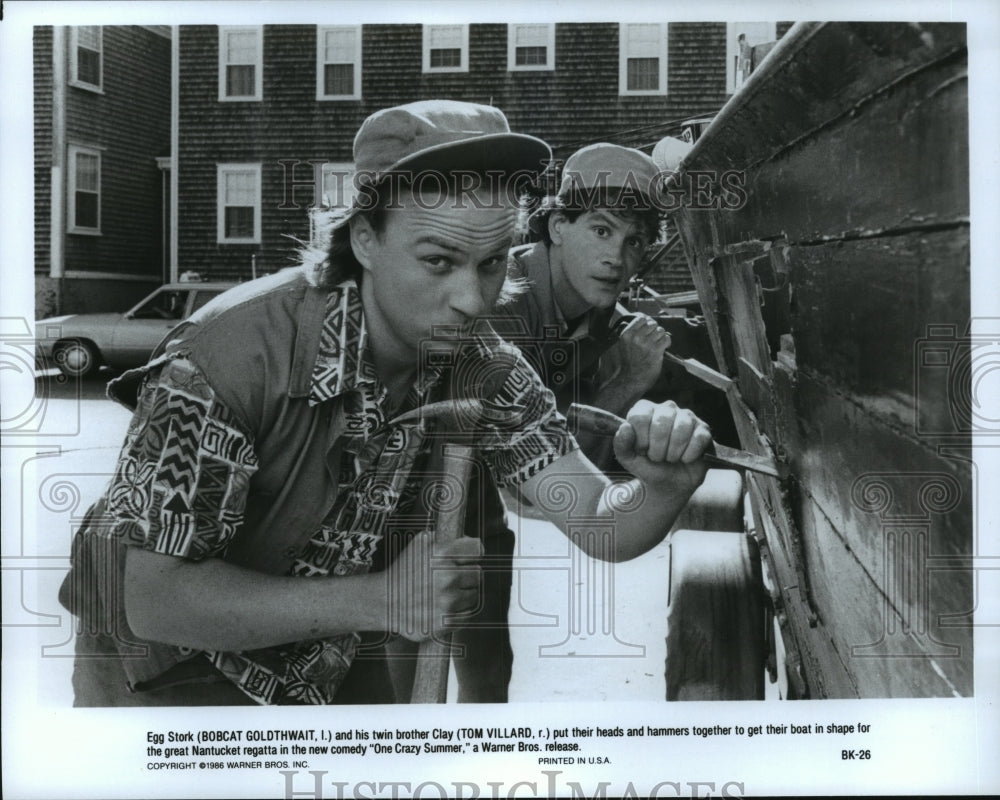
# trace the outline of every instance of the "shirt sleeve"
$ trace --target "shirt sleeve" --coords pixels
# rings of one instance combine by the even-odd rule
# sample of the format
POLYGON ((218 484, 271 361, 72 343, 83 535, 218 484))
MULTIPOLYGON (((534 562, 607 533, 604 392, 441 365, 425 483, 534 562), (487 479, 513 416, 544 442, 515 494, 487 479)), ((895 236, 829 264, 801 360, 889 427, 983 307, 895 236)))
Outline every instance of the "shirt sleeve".
POLYGON ((477 444, 481 456, 491 470, 498 485, 502 487, 518 486, 560 457, 579 448, 568 429, 565 417, 557 411, 555 397, 517 349, 510 345, 504 345, 516 354, 515 364, 503 385, 489 404, 497 419, 507 420, 498 424, 489 424, 489 414, 481 437, 477 444))
POLYGON ((177 358, 148 373, 108 491, 108 507, 114 521, 110 533, 130 545, 196 561, 222 553, 243 519, 249 482, 258 465, 250 437, 236 425, 234 415, 221 403, 199 369, 187 359, 177 358))

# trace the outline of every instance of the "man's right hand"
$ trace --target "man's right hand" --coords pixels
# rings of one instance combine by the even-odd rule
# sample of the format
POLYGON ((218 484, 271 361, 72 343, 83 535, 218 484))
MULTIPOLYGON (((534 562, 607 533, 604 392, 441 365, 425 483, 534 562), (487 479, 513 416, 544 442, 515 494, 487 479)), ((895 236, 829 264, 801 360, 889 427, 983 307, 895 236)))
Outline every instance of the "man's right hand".
MULTIPOLYGON (((432 532, 424 531, 416 536, 399 557, 388 569, 388 627, 391 632, 417 642, 429 639, 433 633, 449 627, 447 617, 473 611, 480 604, 481 570, 479 561, 483 553, 483 545, 479 539, 465 536, 451 542, 434 542, 432 532)), ((458 627, 459 621, 455 621, 452 625, 458 627)))
POLYGON ((636 314, 624 328, 615 346, 621 361, 620 370, 617 379, 627 385, 634 393, 641 395, 650 389, 656 382, 662 370, 663 353, 671 343, 670 335, 652 318, 645 314, 636 314))

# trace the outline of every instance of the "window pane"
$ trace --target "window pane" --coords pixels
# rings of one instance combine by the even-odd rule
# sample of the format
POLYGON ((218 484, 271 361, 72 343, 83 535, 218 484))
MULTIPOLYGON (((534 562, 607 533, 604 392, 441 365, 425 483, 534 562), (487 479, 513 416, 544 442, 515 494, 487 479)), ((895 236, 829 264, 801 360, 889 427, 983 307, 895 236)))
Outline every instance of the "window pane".
POLYGON ((548 41, 548 25, 518 25, 515 29, 515 46, 520 47, 543 47, 547 45, 548 41))
POLYGON ((354 65, 350 63, 345 64, 326 64, 324 68, 324 95, 354 95, 354 65))
POLYGON ((324 57, 324 62, 353 62, 355 57, 355 30, 351 29, 329 30, 325 32, 324 57))
POLYGON ((251 31, 227 32, 226 64, 251 64, 256 62, 257 49, 256 45, 257 37, 256 32, 251 31))
POLYGON ((100 73, 101 59, 100 53, 95 51, 86 49, 81 47, 77 49, 77 79, 81 82, 99 86, 101 77, 100 73))
POLYGON ((230 97, 253 96, 255 93, 255 66, 251 65, 239 65, 237 66, 228 66, 226 76, 226 95, 230 97))
POLYGON ((77 190, 75 194, 75 214, 74 225, 83 228, 98 228, 98 195, 95 193, 77 190))
POLYGON ((99 160, 97 156, 84 153, 76 153, 76 187, 78 191, 85 191, 95 193, 99 191, 99 170, 98 168, 99 160))
POLYGON ((256 201, 256 177, 254 172, 228 172, 225 176, 224 204, 228 206, 233 205, 254 205, 256 201))
POLYGON ((254 238, 254 208, 243 206, 230 206, 225 209, 225 238, 254 238))
POLYGON ((548 48, 541 46, 528 46, 524 47, 518 46, 515 52, 515 65, 546 65, 547 61, 546 54, 548 48))
POLYGON ((627 65, 627 87, 629 91, 659 90, 659 58, 629 58, 627 65))
POLYGON ((450 48, 448 49, 433 49, 430 53, 430 67, 461 67, 461 48, 450 48))
POLYGON ((79 26, 77 29, 77 42, 78 46, 87 48, 98 52, 100 48, 100 26, 79 26))
POLYGON ((651 57, 660 55, 661 39, 661 30, 659 24, 632 24, 628 26, 627 47, 628 55, 634 57, 651 57))
POLYGON ((445 49, 456 48, 461 48, 463 36, 462 26, 458 25, 453 26, 431 26, 429 34, 429 46, 431 50, 439 48, 445 49))

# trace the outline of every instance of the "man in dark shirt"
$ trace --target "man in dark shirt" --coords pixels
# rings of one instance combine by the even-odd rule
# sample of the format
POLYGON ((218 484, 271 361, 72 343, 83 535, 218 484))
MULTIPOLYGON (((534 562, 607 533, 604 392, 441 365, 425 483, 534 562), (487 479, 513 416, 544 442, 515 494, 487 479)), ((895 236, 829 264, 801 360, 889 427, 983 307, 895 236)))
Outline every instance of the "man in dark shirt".
MULTIPOLYGON (((527 290, 502 306, 502 312, 512 316, 536 357, 536 367, 555 396, 561 412, 576 400, 621 415, 652 388, 661 374, 663 352, 670 345, 670 337, 649 315, 634 314, 617 336, 611 328, 627 312, 616 303, 638 269, 646 247, 657 239, 660 219, 660 171, 652 159, 641 151, 601 142, 578 150, 566 162, 558 195, 547 199, 531 219, 531 227, 542 240, 513 251, 513 276, 527 280, 527 290)), ((577 431, 578 442, 594 463, 609 468, 613 465, 609 441, 577 431)))

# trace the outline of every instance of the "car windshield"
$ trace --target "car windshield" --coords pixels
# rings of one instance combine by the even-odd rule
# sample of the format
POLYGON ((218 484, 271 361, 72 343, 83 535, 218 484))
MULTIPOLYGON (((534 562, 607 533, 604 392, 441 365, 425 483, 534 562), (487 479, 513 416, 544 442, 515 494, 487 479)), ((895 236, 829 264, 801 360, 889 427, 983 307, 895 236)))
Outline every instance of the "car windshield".
POLYGON ((221 293, 222 290, 200 290, 195 293, 195 298, 192 307, 192 313, 199 309, 221 293))
POLYGON ((171 290, 158 292, 137 308, 131 315, 134 319, 181 319, 183 315, 187 292, 182 290, 171 290))

